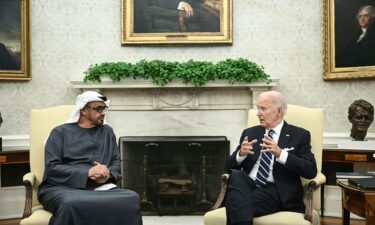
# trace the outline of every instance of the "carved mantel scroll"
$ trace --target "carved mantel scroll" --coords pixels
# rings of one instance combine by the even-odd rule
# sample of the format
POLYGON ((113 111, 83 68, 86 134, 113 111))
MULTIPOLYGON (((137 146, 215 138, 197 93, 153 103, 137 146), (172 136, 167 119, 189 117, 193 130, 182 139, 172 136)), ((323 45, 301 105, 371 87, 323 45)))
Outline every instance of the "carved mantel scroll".
POLYGON ((256 103, 256 99, 261 92, 269 90, 273 87, 277 86, 278 80, 274 78, 270 83, 262 82, 254 82, 247 84, 229 84, 224 81, 214 81, 202 87, 196 87, 188 85, 178 81, 172 82, 165 86, 157 86, 149 81, 129 80, 121 81, 115 83, 111 81, 103 81, 100 83, 88 83, 81 81, 71 81, 73 87, 82 91, 91 90, 97 91, 107 96, 111 99, 111 110, 125 111, 130 110, 198 110, 221 109, 241 109, 246 110, 254 107, 256 103))

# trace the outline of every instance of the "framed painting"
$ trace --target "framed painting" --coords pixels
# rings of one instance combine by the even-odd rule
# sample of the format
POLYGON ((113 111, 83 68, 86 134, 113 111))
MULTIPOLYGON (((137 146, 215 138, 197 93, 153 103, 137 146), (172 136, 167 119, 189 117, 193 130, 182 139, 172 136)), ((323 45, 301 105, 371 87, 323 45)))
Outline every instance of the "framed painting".
POLYGON ((375 0, 323 0, 323 57, 324 71, 323 80, 339 80, 358 79, 375 78, 375 0))
POLYGON ((0 80, 31 80, 30 61, 30 0, 0 0, 0 80))
POLYGON ((232 44, 232 0, 133 0, 122 0, 121 21, 121 45, 150 44, 232 44))

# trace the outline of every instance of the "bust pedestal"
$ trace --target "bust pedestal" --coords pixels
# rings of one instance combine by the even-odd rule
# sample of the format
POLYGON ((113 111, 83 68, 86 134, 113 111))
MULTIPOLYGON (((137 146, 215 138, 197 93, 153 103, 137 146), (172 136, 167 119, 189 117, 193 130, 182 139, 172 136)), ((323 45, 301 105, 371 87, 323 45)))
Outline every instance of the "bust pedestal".
POLYGON ((339 149, 358 150, 374 150, 375 148, 375 140, 367 140, 361 141, 351 140, 347 139, 349 140, 342 140, 337 142, 337 148, 339 149))

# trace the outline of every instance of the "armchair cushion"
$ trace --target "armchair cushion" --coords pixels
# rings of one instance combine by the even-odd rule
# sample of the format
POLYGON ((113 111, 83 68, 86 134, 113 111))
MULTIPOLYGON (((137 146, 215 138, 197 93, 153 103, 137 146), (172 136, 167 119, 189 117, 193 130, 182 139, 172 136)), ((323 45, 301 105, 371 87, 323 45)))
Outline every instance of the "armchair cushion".
POLYGON ((50 219, 52 215, 51 213, 45 210, 43 210, 42 206, 37 206, 32 209, 32 214, 28 217, 21 220, 20 225, 37 225, 48 224, 50 219))
MULTIPOLYGON (((298 224, 300 225, 310 225, 310 221, 304 220, 304 216, 302 213, 290 212, 279 212, 270 215, 259 217, 254 218, 254 224, 261 225, 290 225, 295 223, 295 221, 300 221, 302 222, 298 224)), ((205 214, 204 219, 204 224, 207 225, 226 225, 226 216, 225 207, 223 207, 216 210, 211 211, 205 214)), ((315 215, 313 220, 316 220, 316 217, 320 218, 317 211, 315 211, 315 215)))

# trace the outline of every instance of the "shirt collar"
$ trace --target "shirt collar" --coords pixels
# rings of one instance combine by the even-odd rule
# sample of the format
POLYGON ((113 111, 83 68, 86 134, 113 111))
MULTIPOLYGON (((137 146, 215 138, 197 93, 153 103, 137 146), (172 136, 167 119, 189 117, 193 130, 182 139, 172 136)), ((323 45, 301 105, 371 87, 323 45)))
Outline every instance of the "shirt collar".
MULTIPOLYGON (((281 131, 282 128, 284 124, 284 120, 282 120, 281 123, 280 123, 275 127, 271 129, 278 135, 280 135, 281 131)), ((266 135, 269 131, 269 129, 266 129, 266 135)))

